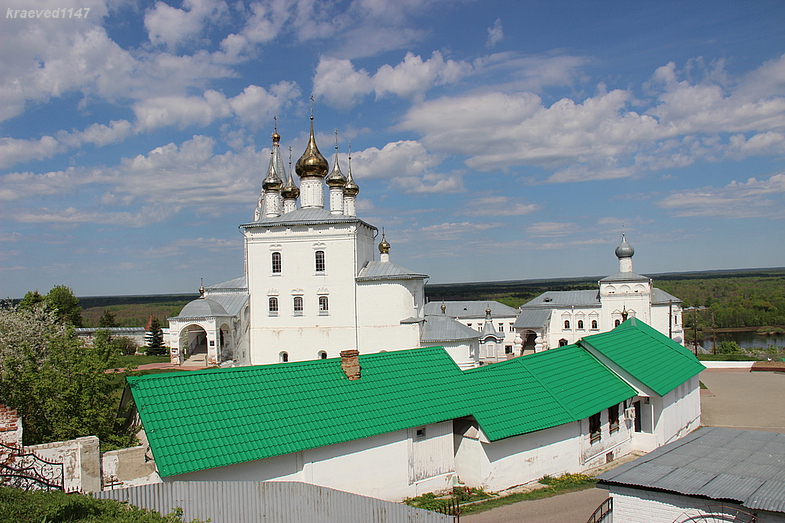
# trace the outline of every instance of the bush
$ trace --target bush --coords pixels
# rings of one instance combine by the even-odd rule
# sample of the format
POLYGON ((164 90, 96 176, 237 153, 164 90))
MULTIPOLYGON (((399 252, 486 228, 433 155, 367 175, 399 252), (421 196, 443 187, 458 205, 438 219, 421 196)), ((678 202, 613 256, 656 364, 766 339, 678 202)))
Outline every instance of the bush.
MULTIPOLYGON (((96 499, 83 494, 67 494, 60 491, 49 492, 37 491, 26 492, 21 490, 0 486, 0 523, 182 523, 182 510, 177 510, 166 516, 154 511, 139 508, 111 500, 96 499)), ((194 519, 191 523, 202 523, 194 519)))
POLYGON ((743 353, 738 343, 734 341, 722 341, 718 349, 718 354, 743 354, 743 353))

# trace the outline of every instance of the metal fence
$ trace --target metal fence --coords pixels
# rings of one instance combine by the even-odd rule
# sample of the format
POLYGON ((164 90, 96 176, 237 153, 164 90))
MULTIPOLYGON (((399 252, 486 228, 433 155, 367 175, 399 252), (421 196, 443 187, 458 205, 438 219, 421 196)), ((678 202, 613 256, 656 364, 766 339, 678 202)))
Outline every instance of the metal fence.
POLYGON ((213 482, 169 482, 94 493, 95 497, 123 501, 135 506, 155 510, 165 515, 177 507, 183 509, 183 520, 188 521, 195 518, 204 521, 210 519, 212 523, 335 523, 454 523, 454 517, 377 499, 298 482, 260 482, 217 481, 213 482))

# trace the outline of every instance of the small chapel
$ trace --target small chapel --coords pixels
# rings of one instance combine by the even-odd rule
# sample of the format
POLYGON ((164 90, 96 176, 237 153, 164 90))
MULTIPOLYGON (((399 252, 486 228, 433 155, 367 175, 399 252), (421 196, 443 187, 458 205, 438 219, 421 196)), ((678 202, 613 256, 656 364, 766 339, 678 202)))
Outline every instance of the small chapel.
POLYGON ((312 115, 308 143, 301 157, 287 171, 280 149, 281 136, 275 131, 272 136, 271 156, 252 221, 239 226, 244 238, 244 275, 236 279, 200 288, 201 296, 184 307, 178 316, 169 318, 168 346, 173 363, 182 363, 184 359, 202 352, 206 365, 254 365, 338 357, 344 350, 373 353, 442 344, 461 369, 478 366, 481 340, 478 332, 445 315, 426 317, 424 311, 426 275, 401 267, 390 260, 391 245, 377 227, 356 216, 356 198, 360 190, 352 175, 350 153, 345 175, 339 163, 337 140, 332 168, 317 146, 312 115))

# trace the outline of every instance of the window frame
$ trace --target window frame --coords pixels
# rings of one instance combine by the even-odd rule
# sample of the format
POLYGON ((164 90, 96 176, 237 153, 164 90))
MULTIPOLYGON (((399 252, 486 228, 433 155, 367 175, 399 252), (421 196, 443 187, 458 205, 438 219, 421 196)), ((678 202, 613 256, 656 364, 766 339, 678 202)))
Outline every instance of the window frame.
POLYGON ((269 316, 278 316, 279 312, 279 301, 277 296, 269 296, 268 299, 268 312, 269 316))
POLYGON ((304 312, 304 301, 302 296, 293 296, 293 312, 294 316, 302 316, 304 312))
POLYGON ((314 260, 315 266, 315 272, 322 273, 326 272, 326 255, 324 250, 320 249, 315 251, 315 256, 314 260))
POLYGON ((271 273, 275 275, 282 274, 282 253, 279 251, 273 251, 271 254, 271 273))
POLYGON ((590 445, 601 441, 602 437, 602 431, 601 414, 599 412, 589 417, 589 435, 590 445))

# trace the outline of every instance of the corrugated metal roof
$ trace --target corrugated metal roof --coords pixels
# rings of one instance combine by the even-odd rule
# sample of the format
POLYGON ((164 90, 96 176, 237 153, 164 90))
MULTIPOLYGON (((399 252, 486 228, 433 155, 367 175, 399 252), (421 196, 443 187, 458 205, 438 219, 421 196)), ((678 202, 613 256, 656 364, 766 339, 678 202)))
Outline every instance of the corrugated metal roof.
POLYGON ((264 217, 257 221, 241 225, 240 228, 249 228, 261 226, 286 226, 326 224, 347 223, 355 223, 362 224, 376 231, 377 228, 356 217, 340 215, 334 215, 328 210, 322 207, 315 207, 313 208, 301 208, 277 217, 268 218, 264 217))
POLYGON ((652 288, 652 304, 666 304, 670 301, 676 304, 682 303, 682 300, 658 288, 652 288))
POLYGON ((599 290, 575 290, 573 291, 549 291, 544 293, 523 305, 520 310, 531 308, 544 308, 579 306, 583 307, 592 306, 600 306, 599 290))
POLYGON ((424 323, 421 338, 422 343, 435 344, 443 342, 478 339, 482 336, 480 332, 464 325, 449 316, 443 315, 427 315, 424 319, 424 323))
POLYGON ((518 314, 518 310, 496 301, 478 301, 431 301, 425 305, 424 310, 426 315, 437 315, 441 314, 441 305, 445 304, 445 314, 457 318, 479 318, 484 319, 486 314, 486 309, 490 307, 492 318, 510 317, 514 317, 518 314))
POLYGON ((609 484, 628 485, 675 492, 680 494, 702 496, 718 500, 733 500, 748 508, 778 512, 785 512, 785 480, 782 476, 785 466, 785 453, 772 453, 771 449, 780 450, 785 444, 785 434, 710 427, 704 427, 682 439, 664 446, 637 460, 620 466, 599 476, 602 483, 609 484), (711 463, 717 463, 716 470, 711 470, 711 463), (681 460, 680 465, 671 464, 681 460))
POLYGON ((663 396, 692 377, 701 372, 705 368, 688 349, 668 338, 636 318, 631 318, 611 331, 585 337, 578 342, 597 351, 617 364, 625 371, 658 394, 663 396))
POLYGON ((516 320, 514 327, 523 329, 528 328, 541 328, 545 326, 549 320, 552 311, 549 309, 522 309, 516 320))
POLYGON ((161 476, 170 476, 203 469, 256 460, 471 415, 491 441, 583 419, 635 395, 636 391, 581 346, 572 345, 462 372, 443 348, 416 349, 361 355, 362 379, 350 382, 341 370, 340 358, 262 366, 198 371, 127 378, 161 476), (500 389, 517 399, 513 402, 498 402, 500 389))
POLYGON ((358 281, 371 281, 380 280, 403 279, 427 279, 428 275, 416 273, 390 262, 374 261, 368 261, 360 271, 356 279, 358 281))
POLYGON ((637 274, 633 272, 620 272, 610 275, 601 279, 600 282, 647 282, 651 280, 650 278, 642 275, 637 274))
POLYGON ((223 282, 207 286, 206 291, 208 294, 215 290, 219 291, 232 290, 247 290, 247 284, 245 275, 240 277, 236 278, 223 282))

